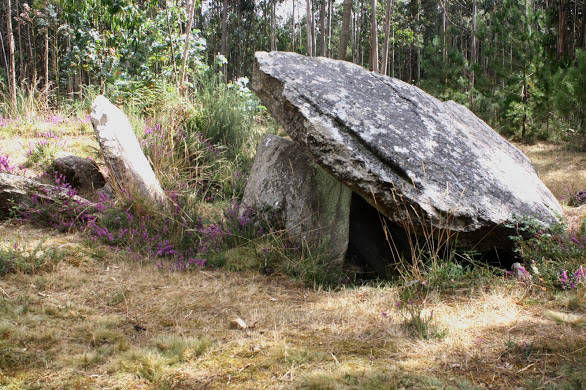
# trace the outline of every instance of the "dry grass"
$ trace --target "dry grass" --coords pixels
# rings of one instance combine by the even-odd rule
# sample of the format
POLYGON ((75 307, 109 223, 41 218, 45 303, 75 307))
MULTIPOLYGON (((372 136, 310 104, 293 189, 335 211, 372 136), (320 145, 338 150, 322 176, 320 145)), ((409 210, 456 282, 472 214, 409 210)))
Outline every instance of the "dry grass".
POLYGON ((8 388, 190 388, 394 388, 398 387, 439 388, 447 386, 510 388, 526 385, 530 379, 542 384, 563 382, 569 376, 585 379, 586 330, 548 320, 543 314, 546 309, 567 310, 565 300, 545 301, 546 297, 521 285, 511 284, 506 288, 489 288, 451 297, 431 296, 424 310, 433 310, 437 325, 449 331, 444 339, 423 341, 408 337, 402 325, 403 317, 394 304, 398 298, 396 289, 388 286, 349 288, 338 291, 319 291, 303 287, 279 275, 265 276, 254 273, 232 273, 221 270, 204 270, 188 273, 171 273, 157 269, 152 263, 84 241, 78 235, 55 235, 51 232, 20 225, 5 224, 0 229, 6 247, 16 241, 30 245, 49 235, 46 247, 60 247, 66 250, 64 260, 52 268, 32 275, 10 274, 0 279, 1 318, 0 325, 0 383, 8 388), (234 329, 229 323, 238 316, 247 323, 248 329, 234 329))
POLYGON ((586 153, 569 150, 566 146, 549 143, 538 143, 533 145, 516 144, 529 158, 535 167, 541 179, 557 198, 562 201, 578 191, 586 189, 586 153))
POLYGON ((586 217, 586 204, 579 207, 567 207, 567 200, 579 191, 586 191, 586 153, 570 150, 566 146, 547 143, 538 143, 533 145, 516 144, 530 159, 537 171, 540 178, 564 206, 564 219, 568 226, 568 230, 573 233, 579 232, 586 217))
MULTIPOLYGON (((413 338, 404 326, 405 316, 394 304, 399 300, 398 289, 389 285, 365 286, 329 291, 310 289, 279 274, 267 276, 256 273, 208 269, 178 274, 158 269, 151 260, 103 246, 76 234, 64 234, 5 221, 0 227, 1 249, 11 250, 16 242, 20 250, 29 251, 44 239, 43 247, 61 250, 62 258, 30 273, 15 272, 0 277, 0 389, 83 389, 106 388, 132 389, 263 388, 351 389, 408 388, 581 388, 586 382, 586 329, 547 319, 548 309, 585 317, 584 289, 557 295, 511 281, 492 286, 462 289, 457 294, 428 296, 422 313, 427 317, 433 312, 434 326, 447 330, 446 337, 427 340, 413 338), (247 329, 230 326, 235 317, 245 321, 247 329)), ((586 188, 585 157, 556 146, 542 144, 521 147, 534 162, 542 179, 557 196, 566 195, 568 186, 577 190, 586 188)), ((18 137, 23 134, 6 134, 0 141, 0 150, 19 161, 18 137)), ((83 147, 96 144, 86 135, 66 138, 67 150, 83 154, 83 147)), ((567 214, 583 219, 585 209, 566 209, 567 214)), ((201 213, 213 215, 218 209, 202 207, 201 213)))

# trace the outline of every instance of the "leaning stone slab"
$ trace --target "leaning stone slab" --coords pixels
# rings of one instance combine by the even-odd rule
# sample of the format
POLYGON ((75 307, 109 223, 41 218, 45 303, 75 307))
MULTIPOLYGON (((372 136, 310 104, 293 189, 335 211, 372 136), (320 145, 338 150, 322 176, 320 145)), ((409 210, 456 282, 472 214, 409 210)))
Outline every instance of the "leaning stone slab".
POLYGON ((109 174, 115 185, 130 194, 140 196, 163 205, 167 204, 168 200, 142 150, 129 121, 125 114, 105 97, 100 95, 95 100, 92 107, 91 119, 109 174))
POLYGON ((308 154, 291 140, 273 135, 266 135, 257 148, 257 154, 244 192, 243 203, 257 210, 273 210, 284 223, 290 238, 294 243, 316 245, 328 251, 332 259, 342 261, 348 245, 349 217, 351 191, 314 162, 308 154))
POLYGON ((561 210, 559 203, 541 181, 527 157, 466 108, 452 101, 442 102, 416 87, 399 80, 368 71, 355 64, 324 58, 305 57, 294 53, 274 52, 256 52, 252 87, 263 103, 296 143, 308 151, 314 160, 334 177, 359 194, 392 221, 400 225, 408 220, 420 234, 424 228, 442 228, 457 234, 459 245, 477 248, 508 248, 511 244, 508 238, 511 231, 505 227, 519 216, 528 216, 547 225, 554 223, 561 210))

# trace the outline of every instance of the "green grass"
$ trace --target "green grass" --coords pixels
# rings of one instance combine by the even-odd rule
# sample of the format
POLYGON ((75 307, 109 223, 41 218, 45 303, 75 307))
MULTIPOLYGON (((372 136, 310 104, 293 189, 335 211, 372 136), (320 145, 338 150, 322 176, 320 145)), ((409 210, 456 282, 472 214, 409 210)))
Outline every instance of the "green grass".
POLYGON ((31 249, 22 248, 16 243, 10 248, 0 248, 0 276, 13 272, 19 272, 33 274, 45 269, 50 269, 62 260, 67 251, 56 248, 43 248, 43 241, 31 249))

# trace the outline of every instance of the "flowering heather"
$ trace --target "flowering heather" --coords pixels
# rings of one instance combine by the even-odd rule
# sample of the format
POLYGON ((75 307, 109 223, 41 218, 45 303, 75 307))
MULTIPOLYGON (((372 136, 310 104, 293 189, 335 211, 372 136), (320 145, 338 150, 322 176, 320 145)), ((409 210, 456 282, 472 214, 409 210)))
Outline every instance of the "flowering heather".
POLYGON ((566 290, 567 289, 576 289, 578 285, 586 283, 586 270, 581 264, 574 273, 568 274, 568 270, 562 270, 561 275, 559 279, 562 289, 566 290))
POLYGON ((4 118, 4 117, 0 115, 0 128, 6 127, 11 123, 15 121, 14 119, 10 118, 4 118))
POLYGON ((568 205, 575 207, 578 207, 584 204, 586 204, 586 190, 582 190, 577 192, 570 197, 568 201, 568 205))
POLYGON ((163 135, 162 127, 160 123, 157 123, 151 126, 149 123, 151 122, 147 120, 147 124, 145 125, 144 132, 145 137, 150 137, 148 136, 157 137, 162 137, 163 135))
POLYGON ((12 174, 14 173, 15 169, 10 163, 9 158, 9 156, 7 155, 0 154, 0 172, 4 172, 12 174))
MULTIPOLYGON (((136 214, 132 206, 120 209, 106 194, 101 193, 97 202, 90 207, 87 203, 68 199, 54 202, 35 196, 29 204, 24 203, 19 206, 17 214, 21 219, 48 225, 63 231, 75 229, 85 232, 95 241, 99 241, 114 248, 124 248, 137 251, 150 258, 165 258, 170 260, 170 270, 184 270, 189 268, 207 266, 207 256, 222 250, 227 246, 244 238, 249 239, 262 230, 257 226, 251 210, 239 215, 241 206, 236 202, 226 210, 226 221, 211 223, 203 223, 200 217, 192 223, 187 223, 181 208, 175 208, 173 215, 162 217, 136 214), (178 242, 176 234, 178 228, 186 232, 178 242)), ((54 192, 65 193, 69 198, 77 195, 75 189, 68 183, 63 175, 56 173, 53 178, 55 185, 54 192)), ((56 198, 54 195, 46 198, 56 198)))
POLYGON ((49 130, 48 131, 42 132, 37 131, 36 136, 39 138, 57 139, 59 138, 53 131, 49 130))
POLYGON ((66 119, 62 116, 58 114, 52 114, 48 116, 47 121, 52 124, 55 125, 61 124, 62 123, 66 121, 66 119))

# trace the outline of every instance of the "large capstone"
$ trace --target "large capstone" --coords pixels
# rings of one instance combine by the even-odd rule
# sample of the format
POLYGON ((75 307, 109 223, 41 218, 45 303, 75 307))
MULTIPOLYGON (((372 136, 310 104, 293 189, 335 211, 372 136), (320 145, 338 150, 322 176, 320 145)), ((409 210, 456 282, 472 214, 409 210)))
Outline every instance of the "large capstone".
POLYGON ((168 200, 155 174, 143 152, 127 117, 119 108, 114 105, 105 97, 100 95, 95 100, 92 107, 91 119, 104 159, 114 186, 133 196, 137 196, 166 206, 168 200))
POLYGON ((253 88, 263 103, 296 143, 309 153, 316 162, 334 177, 357 193, 397 226, 413 230, 409 234, 423 235, 432 231, 449 231, 461 246, 478 249, 511 247, 509 226, 522 216, 529 217, 546 225, 554 223, 562 212, 559 203, 540 180, 527 157, 466 108, 452 101, 442 102, 416 87, 399 80, 368 71, 356 64, 324 58, 313 58, 285 52, 256 52, 253 80, 253 88))
POLYGON ((300 245, 308 244, 315 248, 329 252, 333 264, 341 265, 348 245, 349 216, 351 191, 314 162, 309 154, 289 139, 267 134, 258 145, 256 155, 244 193, 243 204, 258 211, 265 210, 275 214, 284 224, 291 241, 300 245))

